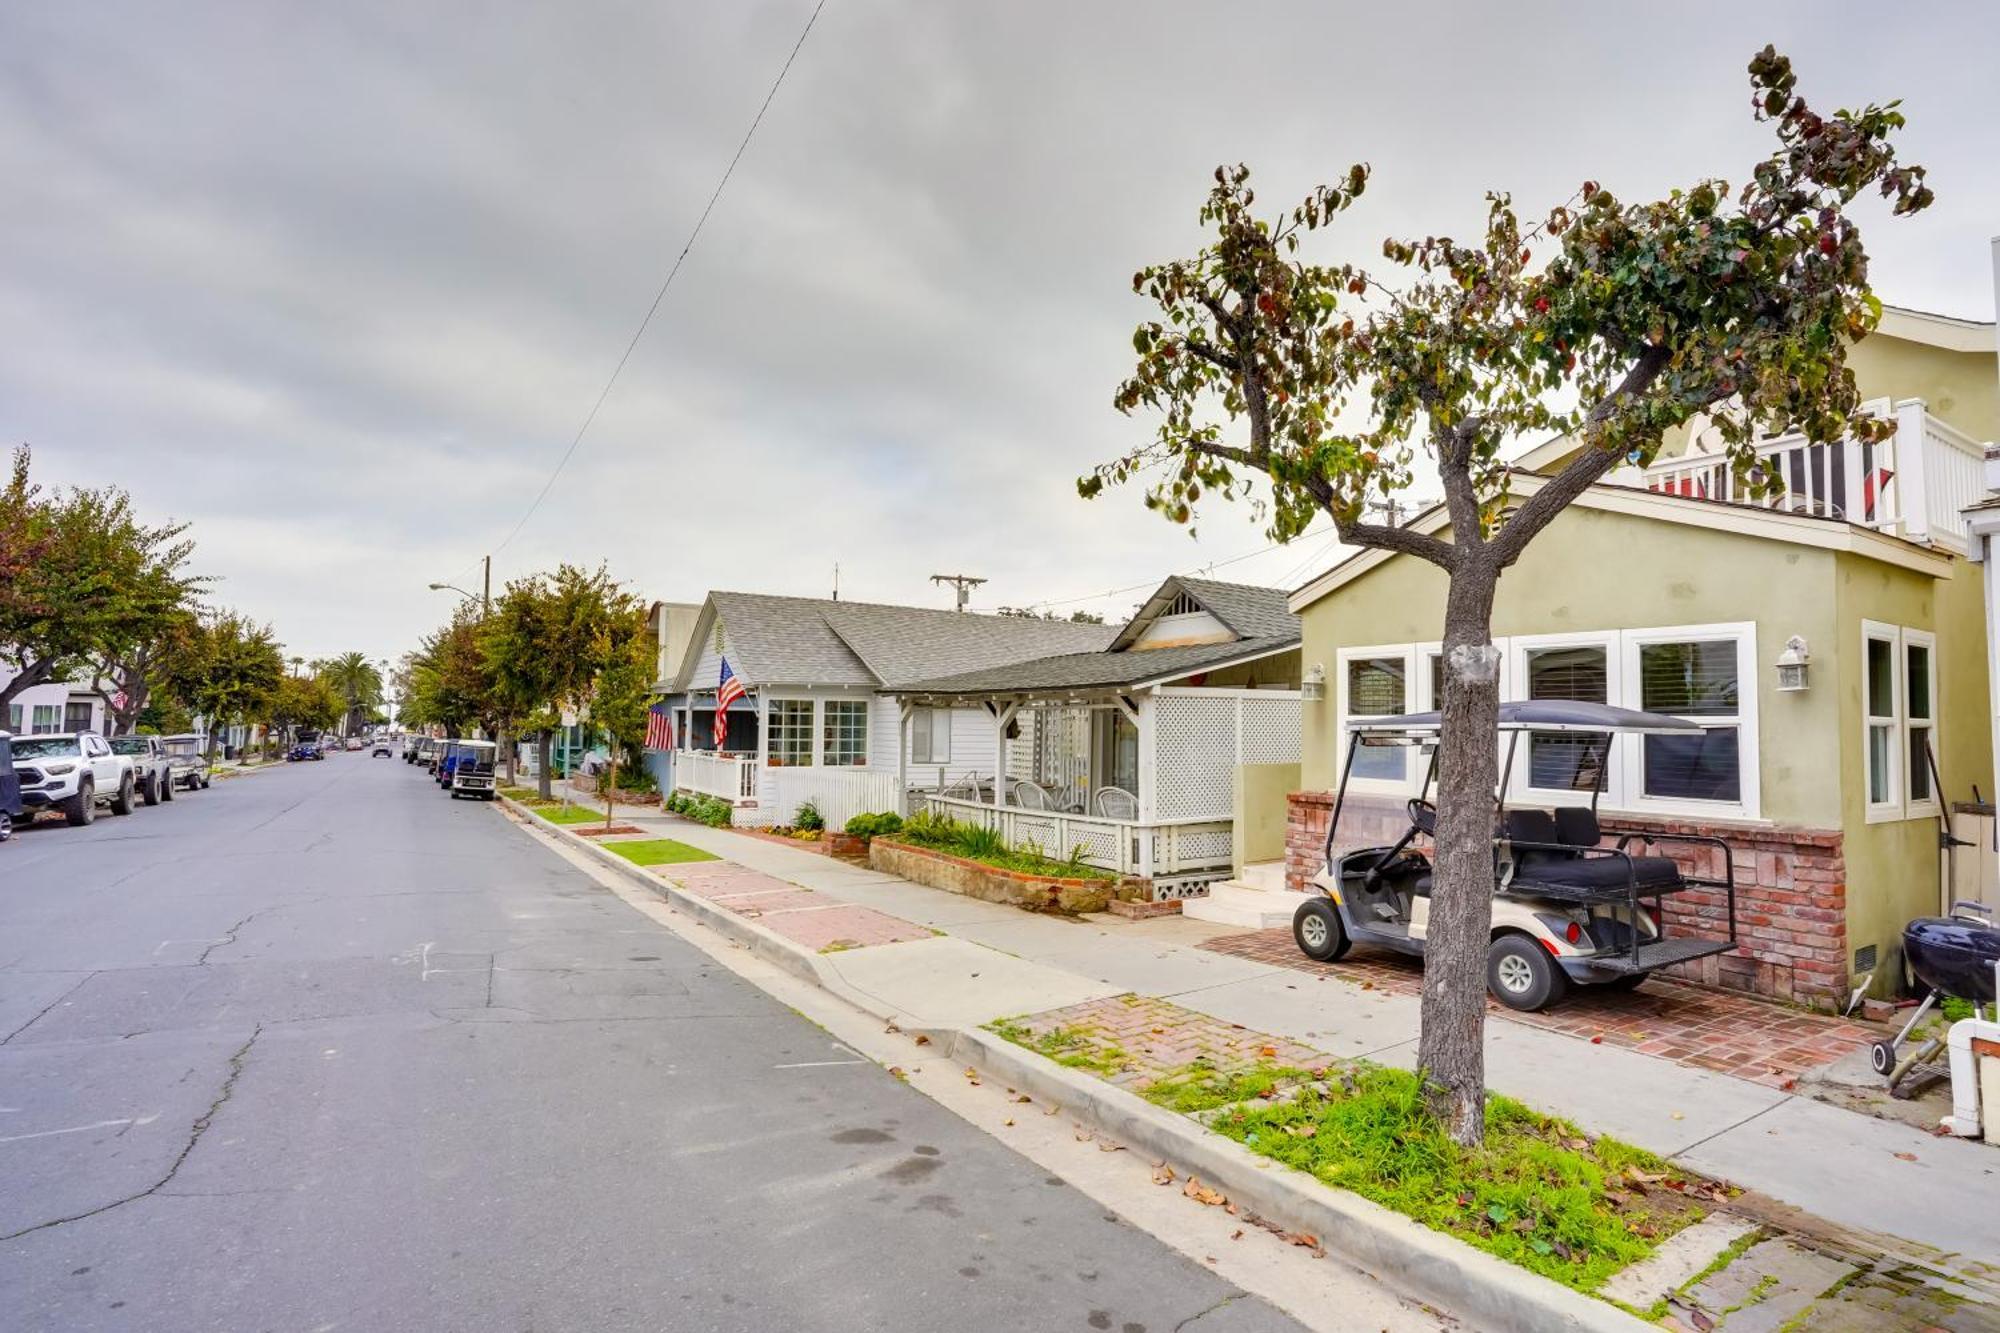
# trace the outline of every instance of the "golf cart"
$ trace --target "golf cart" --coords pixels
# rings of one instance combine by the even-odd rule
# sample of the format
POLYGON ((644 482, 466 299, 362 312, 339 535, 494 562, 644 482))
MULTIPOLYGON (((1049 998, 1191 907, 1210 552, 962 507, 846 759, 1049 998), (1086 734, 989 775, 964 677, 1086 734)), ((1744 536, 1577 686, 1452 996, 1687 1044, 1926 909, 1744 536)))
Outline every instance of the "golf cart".
MULTIPOLYGON (((1615 734, 1700 734, 1700 726, 1675 717, 1575 701, 1527 701, 1501 704, 1498 731, 1507 738, 1493 841, 1494 903, 1487 976, 1489 993, 1511 1009, 1533 1011, 1560 1001, 1574 984, 1633 989, 1656 969, 1730 951, 1736 942, 1733 854, 1721 838, 1632 832, 1605 847, 1596 814, 1615 734), (1522 732, 1563 735, 1576 756, 1575 779, 1590 782, 1590 803, 1549 809, 1506 807, 1507 779, 1522 732), (1693 889, 1720 893, 1727 905, 1728 939, 1666 935, 1659 908, 1663 897, 1693 889), (1693 844, 1717 848, 1723 874, 1719 880, 1690 875, 1670 857, 1648 854, 1659 843, 1693 844)), ((1433 869, 1425 849, 1436 830, 1437 809, 1430 799, 1441 714, 1434 712, 1351 722, 1347 757, 1325 844, 1326 864, 1313 881, 1320 891, 1295 912, 1294 939, 1308 957, 1327 963, 1342 957, 1355 942, 1423 956, 1433 869), (1357 756, 1365 751, 1427 746, 1430 758, 1419 794, 1396 809, 1379 796, 1350 792, 1357 756), (1388 845, 1340 846, 1342 811, 1363 826, 1363 841, 1402 834, 1388 845)))
POLYGON ((446 759, 438 771, 454 800, 465 794, 487 800, 495 799, 495 769, 497 746, 496 742, 481 740, 457 740, 451 742, 446 759))
POLYGON ((14 770, 11 747, 13 738, 9 732, 0 729, 0 842, 10 838, 16 821, 26 821, 26 809, 22 799, 19 777, 14 770))
POLYGON ((162 738, 168 761, 172 784, 187 790, 207 789, 211 784, 203 746, 203 738, 193 733, 183 733, 162 738))

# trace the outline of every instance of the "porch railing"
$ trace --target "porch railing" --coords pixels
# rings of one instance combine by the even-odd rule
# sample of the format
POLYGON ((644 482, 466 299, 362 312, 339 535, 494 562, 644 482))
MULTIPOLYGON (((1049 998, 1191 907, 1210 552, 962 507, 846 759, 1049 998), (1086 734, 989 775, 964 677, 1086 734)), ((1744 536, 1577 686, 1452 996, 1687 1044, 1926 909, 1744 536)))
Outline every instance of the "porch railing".
POLYGON ((758 766, 754 756, 740 756, 697 751, 680 751, 675 756, 675 783, 679 788, 711 796, 740 805, 754 802, 757 797, 758 766))
POLYGON ((810 800, 818 810, 828 828, 839 829, 858 814, 890 812, 901 814, 901 791, 894 773, 818 768, 779 768, 769 770, 773 782, 772 817, 783 824, 792 821, 800 804, 810 800))
POLYGON ((998 831, 1010 846, 1061 860, 1075 853, 1085 863, 1118 873, 1156 879, 1229 872, 1232 862, 1232 821, 1228 819, 1191 819, 1147 822, 1115 820, 1097 816, 1002 807, 927 793, 911 794, 912 809, 998 831))

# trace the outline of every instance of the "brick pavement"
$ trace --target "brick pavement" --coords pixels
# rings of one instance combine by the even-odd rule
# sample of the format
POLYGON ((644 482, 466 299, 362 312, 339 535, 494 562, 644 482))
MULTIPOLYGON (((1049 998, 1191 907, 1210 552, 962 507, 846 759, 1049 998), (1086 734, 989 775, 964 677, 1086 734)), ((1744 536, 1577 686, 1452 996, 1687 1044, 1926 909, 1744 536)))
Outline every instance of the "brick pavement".
POLYGON ((1321 1068, 1334 1060, 1328 1054, 1289 1039, 1258 1032, 1157 999, 1125 994, 1014 1019, 1012 1025, 1037 1038, 1059 1031, 1075 1039, 1064 1050, 1116 1062, 1121 1066, 1105 1075, 1109 1081, 1136 1090, 1182 1070, 1200 1059, 1223 1075, 1267 1063, 1303 1068, 1321 1068))
MULTIPOLYGON (((1507 1009, 1488 999, 1489 1013, 1506 1020, 1629 1049, 1771 1087, 1789 1089, 1800 1074, 1843 1056, 1883 1035, 1869 1025, 1812 1014, 1729 992, 1685 985, 1654 976, 1639 991, 1619 993, 1598 988, 1575 988, 1567 999, 1547 1012, 1528 1014, 1507 1009)), ((1307 959, 1286 928, 1215 937, 1199 946, 1216 953, 1336 978, 1395 994, 1421 995, 1422 967, 1420 960, 1362 950, 1331 966, 1307 959)))
POLYGON ((935 931, 862 905, 848 903, 734 863, 720 860, 652 866, 652 872, 692 893, 818 953, 931 938, 935 931))

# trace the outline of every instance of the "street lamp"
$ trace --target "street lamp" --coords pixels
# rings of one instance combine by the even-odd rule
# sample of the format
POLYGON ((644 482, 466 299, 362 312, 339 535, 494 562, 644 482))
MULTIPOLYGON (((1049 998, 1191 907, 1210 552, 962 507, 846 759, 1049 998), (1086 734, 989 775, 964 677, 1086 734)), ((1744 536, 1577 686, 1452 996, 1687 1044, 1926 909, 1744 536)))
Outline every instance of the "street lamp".
MULTIPOLYGON (((490 612, 490 593, 491 559, 490 555, 482 558, 483 571, 482 592, 478 598, 482 605, 482 616, 490 612)), ((433 591, 446 590, 457 592, 468 600, 472 600, 475 595, 450 583, 433 582, 428 584, 428 588, 433 591)))

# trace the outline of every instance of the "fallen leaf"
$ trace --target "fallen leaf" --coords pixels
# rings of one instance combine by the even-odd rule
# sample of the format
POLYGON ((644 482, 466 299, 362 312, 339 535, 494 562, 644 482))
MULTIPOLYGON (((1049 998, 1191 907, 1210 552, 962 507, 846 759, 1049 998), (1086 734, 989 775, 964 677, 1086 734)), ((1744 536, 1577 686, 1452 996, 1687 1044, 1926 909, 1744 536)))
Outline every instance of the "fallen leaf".
POLYGON ((1602 1044, 1604 1038, 1600 1035, 1595 1035, 1590 1038, 1591 1044, 1602 1044))
POLYGON ((1200 1182, 1198 1177, 1190 1176, 1182 1191, 1184 1196, 1208 1206, 1218 1206, 1226 1202, 1225 1196, 1200 1182))
POLYGON ((1088 1130, 1078 1126, 1073 1131, 1075 1140, 1079 1142, 1086 1142, 1091 1141, 1094 1137, 1094 1131, 1088 1130))
POLYGON ((1259 1048, 1259 1052, 1262 1057, 1269 1058, 1274 1058, 1278 1055, 1277 1047, 1270 1045, 1266 1045, 1259 1048))
POLYGON ((1100 1152, 1116 1152, 1125 1150, 1125 1145, 1099 1141, 1098 1148, 1100 1152))
POLYGON ((1150 1030, 1152 1035, 1161 1035, 1167 1030, 1162 1027, 1155 1027, 1150 1030))
POLYGON ((1685 1119, 1683 1113, 1679 1111, 1675 1111, 1671 1113, 1671 1119, 1678 1121, 1685 1119))
POLYGON ((1282 1238, 1290 1244, 1296 1246, 1316 1250, 1320 1248, 1320 1241, 1318 1237, 1310 1233, 1299 1232, 1301 1233, 1284 1233, 1282 1238))
POLYGON ((930 1044, 930 1038, 925 1034, 917 1034, 914 1039, 914 1044, 918 1046, 922 1046, 930 1044))
POLYGON ((1163 1163, 1155 1166, 1152 1179, 1156 1185, 1169 1185, 1175 1180, 1176 1174, 1172 1168, 1163 1163))
POLYGON ((891 1076, 900 1080, 907 1080, 907 1073, 900 1067, 894 1066, 890 1066, 887 1071, 891 1076))
POLYGON ((1012 1118, 1008 1118, 1003 1122, 1005 1127, 1012 1127, 1016 1124, 1012 1118))
POLYGON ((1032 1104, 1032 1098, 1024 1093, 1016 1096, 1014 1100, 1019 1104, 1032 1104))
POLYGON ((1060 1113, 1061 1109, 1060 1104, 1052 1104, 1043 1111, 1044 1116, 1052 1116, 1060 1113))
POLYGON ((1235 1240, 1239 1240, 1244 1236, 1244 1231, 1239 1228, 1232 1232, 1230 1239, 1235 1240))
POLYGON ((1363 981, 1361 984, 1361 989, 1366 990, 1371 990, 1375 989, 1375 984, 1371 981, 1363 981))
POLYGON ((1900 1160, 1913 1162, 1918 1160, 1917 1156, 1913 1153, 1898 1151, 1893 1154, 1896 1158, 1900 1160))
POLYGON ((901 1032, 900 1028, 895 1022, 890 1021, 884 1031, 889 1034, 897 1034, 901 1032))

